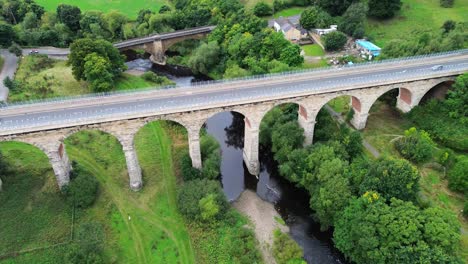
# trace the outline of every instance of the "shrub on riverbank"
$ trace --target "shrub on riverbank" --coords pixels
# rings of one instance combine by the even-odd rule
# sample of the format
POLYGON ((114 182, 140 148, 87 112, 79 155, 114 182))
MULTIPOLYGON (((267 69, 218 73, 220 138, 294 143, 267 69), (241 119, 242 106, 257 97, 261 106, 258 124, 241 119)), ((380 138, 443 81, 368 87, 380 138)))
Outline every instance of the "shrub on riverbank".
POLYGON ((278 264, 305 264, 306 262, 302 259, 303 255, 303 251, 301 247, 287 234, 283 233, 277 228, 274 232, 273 250, 273 254, 278 264))

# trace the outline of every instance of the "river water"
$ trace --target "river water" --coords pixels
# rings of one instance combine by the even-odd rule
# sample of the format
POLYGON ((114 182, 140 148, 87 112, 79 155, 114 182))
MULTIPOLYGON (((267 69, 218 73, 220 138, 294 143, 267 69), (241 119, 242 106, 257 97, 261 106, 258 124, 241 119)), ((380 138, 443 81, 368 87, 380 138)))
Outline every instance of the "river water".
POLYGON ((221 146, 222 155, 221 172, 221 180, 225 194, 232 201, 238 198, 245 189, 249 189, 255 191, 259 197, 275 205, 275 208, 285 220, 290 229, 291 236, 304 250, 304 257, 307 263, 324 264, 347 263, 341 254, 335 248, 331 239, 332 232, 320 232, 320 225, 311 218, 312 211, 309 207, 309 196, 307 192, 293 185, 279 176, 276 163, 273 161, 271 151, 260 149, 260 156, 261 168, 259 177, 250 175, 243 162, 243 141, 244 125, 243 116, 237 113, 225 112, 216 115, 209 119, 206 124, 207 132, 218 140, 221 146))
MULTIPOLYGON (((272 153, 267 149, 260 149, 260 161, 261 169, 258 178, 250 174, 244 164, 243 159, 244 125, 244 117, 240 114, 232 112, 224 112, 211 117, 205 124, 208 133, 217 139, 220 144, 222 153, 221 170, 221 183, 228 200, 233 201, 237 199, 245 189, 249 189, 257 193, 260 198, 273 204, 278 212, 286 222, 290 229, 290 236, 304 249, 304 258, 308 263, 321 264, 332 264, 347 263, 342 255, 333 245, 331 232, 320 232, 320 225, 311 218, 312 211, 309 207, 309 197, 308 193, 285 180, 278 175, 277 165, 272 158, 272 153)), ((164 75, 173 81, 179 86, 188 86, 195 82, 209 79, 203 76, 195 78, 188 68, 169 65, 163 66, 155 66, 147 59, 136 59, 126 63, 129 69, 141 71, 152 71, 160 75, 164 75)))

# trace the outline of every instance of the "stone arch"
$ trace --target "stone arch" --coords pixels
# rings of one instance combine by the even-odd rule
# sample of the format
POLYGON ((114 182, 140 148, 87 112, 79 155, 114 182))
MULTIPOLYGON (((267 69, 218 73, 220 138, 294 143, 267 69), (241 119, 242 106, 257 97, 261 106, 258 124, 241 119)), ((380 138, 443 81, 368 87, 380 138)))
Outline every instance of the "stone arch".
MULTIPOLYGON (((11 138, 0 138, 0 143, 5 142, 17 142, 28 145, 40 150, 49 160, 50 165, 54 172, 56 179, 58 187, 61 188, 69 183, 69 173, 71 169, 69 161, 65 151, 63 147, 63 144, 49 141, 49 144, 45 143, 47 141, 42 142, 36 138, 26 137, 15 137, 11 138)), ((0 178, 0 192, 2 183, 0 178)))
MULTIPOLYGON (((413 102, 414 106, 419 105, 425 96, 435 89, 441 88, 442 83, 443 84, 449 84, 449 86, 451 86, 455 81, 455 77, 449 77, 447 78, 437 79, 429 82, 418 89, 416 88, 414 101, 413 102)), ((440 98, 445 96, 450 88, 451 87, 446 86, 448 87, 443 87, 443 89, 442 90, 434 91, 437 92, 435 96, 440 98)))
POLYGON ((64 146, 64 141, 71 136, 77 133, 87 131, 98 131, 113 137, 119 142, 124 154, 126 162, 129 179, 129 185, 132 190, 137 191, 141 189, 143 184, 142 179, 141 167, 140 167, 136 153, 134 149, 134 135, 133 130, 127 131, 117 125, 111 124, 107 124, 92 126, 86 126, 74 128, 67 131, 63 135, 60 141, 62 146, 64 146), (117 132, 122 129, 122 133, 117 132))

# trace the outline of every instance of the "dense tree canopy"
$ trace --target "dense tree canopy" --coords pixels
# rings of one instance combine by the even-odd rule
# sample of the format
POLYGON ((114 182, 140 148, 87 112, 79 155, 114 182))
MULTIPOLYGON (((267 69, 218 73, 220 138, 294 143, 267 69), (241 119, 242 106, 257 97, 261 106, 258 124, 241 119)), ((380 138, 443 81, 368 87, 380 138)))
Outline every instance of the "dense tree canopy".
POLYGON ((328 28, 332 22, 332 18, 327 12, 320 8, 315 6, 313 6, 304 10, 301 14, 300 21, 300 25, 304 28, 310 30, 316 28, 328 28))
POLYGON ((126 65, 124 63, 124 58, 116 48, 111 43, 104 40, 95 40, 86 38, 75 41, 70 47, 70 53, 68 62, 71 66, 74 77, 78 80, 86 80, 91 82, 96 91, 106 91, 112 84, 111 80, 114 81, 126 69, 126 65), (102 76, 98 75, 101 70, 102 72, 102 76))
POLYGON ((384 19, 390 18, 394 16, 400 9, 402 5, 401 0, 369 0, 368 2, 369 8, 368 15, 374 17, 384 19))
POLYGON ((193 219, 202 222, 210 222, 216 219, 221 219, 227 210, 229 205, 218 181, 203 179, 195 179, 184 184, 177 194, 177 204, 180 212, 188 219, 193 219))
POLYGON ((81 11, 79 7, 64 4, 60 4, 57 8, 57 17, 59 21, 67 26, 70 30, 75 31, 80 30, 81 11))
POLYGON ((206 75, 210 73, 210 72, 219 62, 220 52, 220 48, 217 43, 212 41, 208 43, 204 43, 195 50, 193 56, 191 56, 188 63, 190 67, 195 74, 201 73, 206 75))
POLYGON ((383 158, 371 164, 367 174, 364 178, 360 186, 360 193, 362 194, 372 190, 380 193, 384 199, 388 199, 395 198, 407 201, 415 201, 419 187, 419 183, 420 175, 416 168, 411 165, 408 161, 401 159, 395 159, 383 158))
POLYGON ((344 211, 336 223, 334 234, 335 246, 349 258, 352 262, 360 263, 462 263, 456 256, 460 238, 460 225, 455 216, 449 212, 439 208, 430 208, 421 210, 409 202, 393 199, 387 204, 384 199, 374 192, 368 192, 358 199, 354 199, 344 211))
POLYGON ((345 34, 339 31, 334 31, 323 36, 323 40, 325 48, 328 51, 335 51, 343 49, 343 48, 347 41, 347 38, 345 34))
POLYGON ((354 38, 360 38, 364 37, 365 31, 366 14, 368 10, 368 8, 366 4, 362 2, 357 2, 352 4, 351 4, 344 14, 343 13, 342 19, 338 26, 339 30, 343 32, 354 38))
POLYGON ((259 17, 266 16, 274 14, 273 13, 272 7, 266 3, 264 2, 258 2, 254 7, 253 11, 256 16, 261 16, 259 17))
POLYGON ((355 0, 315 0, 316 4, 325 10, 331 15, 334 16, 338 16, 343 14, 346 10, 355 0))
POLYGON ((414 126, 408 130, 406 130, 404 136, 399 139, 395 142, 395 145, 400 154, 407 159, 416 162, 421 162, 429 160, 433 156, 433 152, 435 145, 430 137, 428 133, 423 130, 418 131, 414 126))

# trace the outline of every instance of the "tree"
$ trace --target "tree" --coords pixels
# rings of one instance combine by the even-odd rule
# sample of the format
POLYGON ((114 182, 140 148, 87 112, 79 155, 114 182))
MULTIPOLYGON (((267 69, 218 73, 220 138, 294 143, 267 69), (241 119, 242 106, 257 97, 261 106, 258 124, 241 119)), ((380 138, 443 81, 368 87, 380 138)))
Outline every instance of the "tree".
POLYGON ((179 210, 184 217, 201 222, 208 222, 206 220, 221 219, 228 209, 229 205, 218 181, 203 179, 196 179, 185 183, 178 192, 177 197, 177 203, 179 210))
POLYGON ((297 66, 301 65, 304 61, 304 59, 302 55, 301 54, 301 50, 299 46, 290 44, 282 50, 279 60, 290 66, 297 66))
POLYGON ((314 184, 308 186, 308 189, 311 196, 310 201, 310 206, 315 212, 314 217, 318 219, 320 223, 321 230, 327 230, 329 227, 334 225, 337 220, 338 213, 340 213, 348 204, 351 197, 351 192, 348 180, 345 176, 345 170, 348 164, 344 161, 337 158, 323 161, 314 172, 314 184))
POLYGON ((459 120, 463 123, 468 123, 468 72, 457 77, 456 81, 453 85, 453 89, 449 90, 448 95, 447 93, 447 98, 444 102, 447 107, 449 111, 449 115, 454 118, 459 120))
POLYGON ((122 39, 123 37, 123 28, 125 24, 126 24, 128 20, 126 16, 118 11, 114 10, 105 14, 103 17, 105 28, 106 29, 112 34, 112 38, 115 39, 122 39))
POLYGON ((448 174, 449 188, 455 191, 458 191, 468 195, 468 158, 464 157, 461 157, 455 164, 453 168, 449 170, 448 174))
POLYGON ((216 139, 208 134, 204 134, 201 138, 200 143, 201 153, 203 166, 201 171, 202 177, 213 180, 218 178, 220 174, 221 157, 220 150, 220 146, 216 139))
POLYGON ((16 38, 16 34, 11 25, 3 22, 0 22, 0 45, 4 47, 9 47, 16 38))
POLYGON ((347 9, 354 1, 355 0, 315 0, 316 4, 320 7, 327 11, 330 15, 334 16, 338 16, 343 14, 347 9))
POLYGON ((302 146, 304 141, 304 132, 303 130, 296 121, 291 121, 286 123, 282 124, 275 125, 272 132, 271 137, 272 146, 271 149, 274 154, 274 159, 280 163, 280 164, 287 160, 287 155, 292 151, 302 146))
POLYGON ((328 51, 332 51, 341 50, 347 42, 347 38, 345 34, 339 31, 334 31, 323 36, 323 40, 325 48, 328 51))
POLYGON ((453 7, 454 1, 455 0, 440 0, 440 6, 445 8, 449 8, 453 7))
POLYGON ((301 13, 300 21, 300 25, 304 28, 309 30, 315 28, 327 28, 330 26, 332 19, 330 15, 325 11, 317 7, 313 6, 308 8, 301 13))
POLYGON ((423 130, 419 131, 414 127, 413 127, 405 131, 405 136, 399 139, 395 142, 396 148, 403 157, 414 162, 422 162, 432 158, 435 145, 428 133, 423 130))
POLYGON ((303 251, 301 247, 287 234, 284 233, 279 229, 274 230, 273 247, 273 254, 278 264, 305 264, 305 261, 302 259, 303 255, 303 251))
POLYGON ((236 64, 233 64, 227 67, 223 76, 224 79, 229 79, 233 78, 244 77, 250 75, 248 71, 240 67, 236 64))
MULTIPOLYGON (((95 53, 101 57, 105 61, 112 66, 109 71, 112 76, 112 79, 115 80, 126 68, 124 57, 120 53, 111 43, 104 40, 95 40, 87 38, 77 40, 71 44, 69 58, 68 63, 72 68, 72 72, 74 76, 77 80, 86 80, 85 67, 86 59, 89 54, 95 53)), ((92 59, 88 56, 88 60, 92 59)))
POLYGON ((355 38, 363 38, 365 31, 365 26, 364 26, 366 19, 366 15, 368 8, 366 4, 361 2, 357 2, 352 4, 351 4, 342 17, 341 23, 339 23, 338 28, 343 32, 355 38))
POLYGON ((204 43, 197 48, 193 53, 188 62, 189 65, 195 74, 199 74, 199 73, 207 75, 218 63, 220 54, 220 49, 219 45, 215 42, 210 42, 208 43, 204 43))
POLYGON ((111 90, 113 86, 112 64, 110 62, 108 58, 101 56, 96 53, 91 53, 86 56, 84 62, 85 60, 84 70, 85 80, 90 83, 91 87, 94 92, 106 92, 111 90))
POLYGON ((95 177, 80 170, 74 173, 79 174, 65 187, 64 192, 71 203, 75 206, 79 208, 86 208, 91 206, 94 202, 96 198, 98 192, 99 184, 95 177))
POLYGON ((18 57, 22 56, 22 49, 17 43, 13 42, 12 42, 11 46, 8 48, 9 52, 14 54, 18 57))
POLYGON ((364 178, 360 186, 360 193, 362 194, 371 191, 379 192, 383 198, 388 199, 395 198, 407 201, 415 201, 419 188, 419 180, 420 176, 416 168, 413 167, 408 161, 401 159, 396 159, 382 158, 377 161, 372 163, 367 174, 364 178))
POLYGON ((260 17, 272 15, 273 13, 273 11, 271 6, 264 2, 258 2, 254 7, 253 11, 255 15, 260 17))
POLYGON ((56 13, 57 11, 57 16, 59 21, 64 24, 71 30, 74 32, 78 31, 80 29, 81 11, 79 7, 70 5, 62 4, 60 4, 57 8, 56 13))
POLYGON ((390 205, 386 204, 384 199, 374 192, 368 192, 358 199, 354 199, 344 211, 336 224, 334 232, 334 239, 336 247, 352 262, 360 263, 462 263, 457 257, 457 248, 460 242, 460 224, 452 213, 439 208, 429 208, 422 211, 411 203, 391 198, 390 205))
POLYGON ((382 19, 387 19, 393 17, 400 10, 402 5, 401 0, 369 0, 368 3, 369 8, 368 15, 374 17, 382 19))

